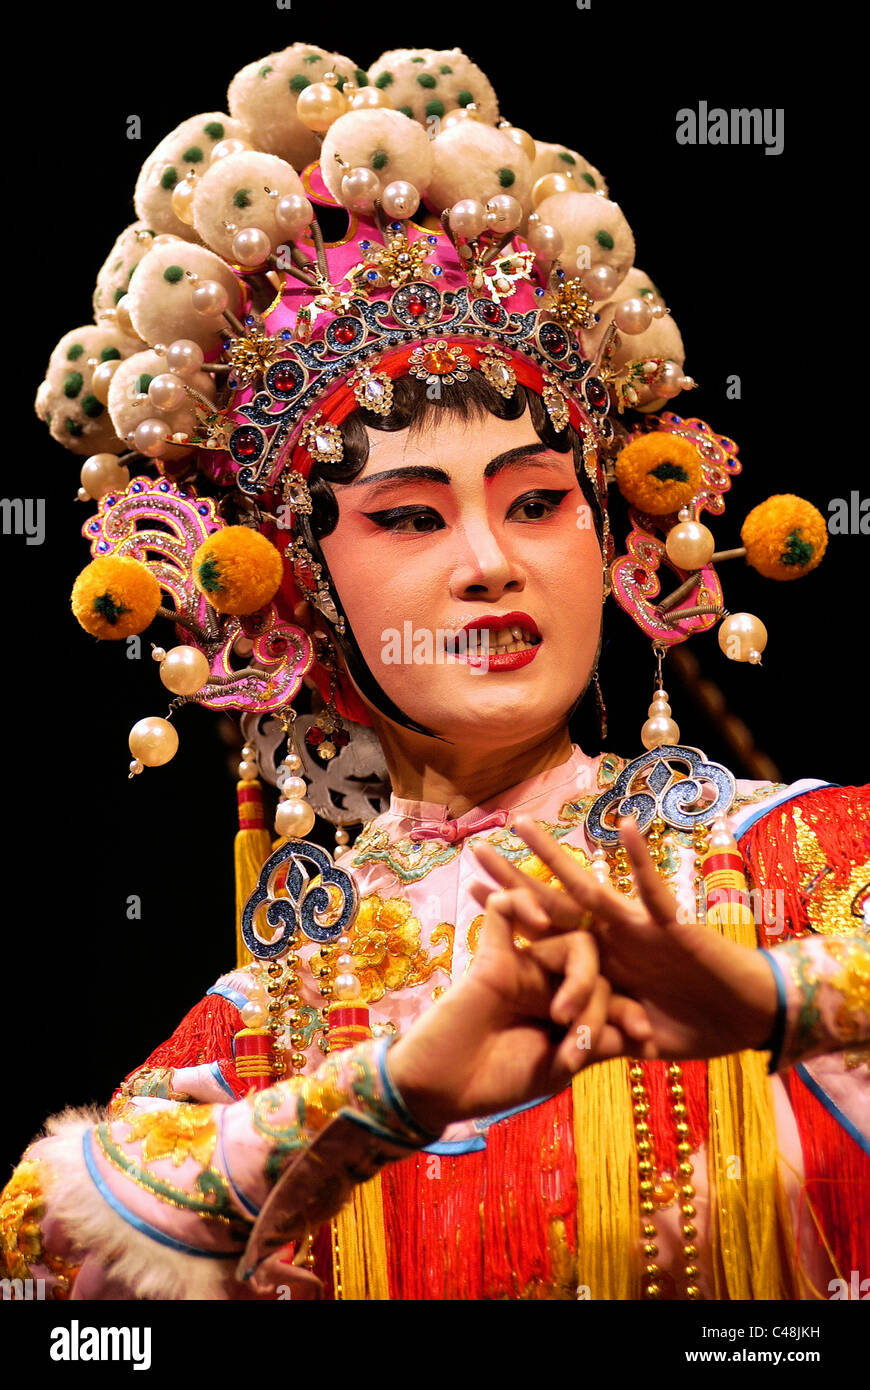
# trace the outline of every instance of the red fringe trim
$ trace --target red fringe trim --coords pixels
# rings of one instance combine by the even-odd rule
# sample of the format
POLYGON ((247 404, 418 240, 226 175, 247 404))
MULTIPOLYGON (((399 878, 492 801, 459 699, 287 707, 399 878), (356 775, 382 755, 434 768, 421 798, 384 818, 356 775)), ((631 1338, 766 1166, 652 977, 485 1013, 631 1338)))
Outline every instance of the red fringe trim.
MULTIPOLYGON (((808 873, 801 860, 794 814, 799 809, 804 823, 810 827, 833 874, 832 886, 846 883, 854 864, 864 862, 870 855, 870 784, 860 787, 829 787, 815 790, 774 808, 741 837, 740 847, 755 885, 763 889, 782 889, 784 894, 786 936, 790 938, 805 931, 809 925, 807 910, 808 895, 801 889, 808 873)), ((762 945, 773 944, 783 939, 782 934, 771 940, 761 926, 762 945)))
POLYGON ((487 1150, 452 1156, 422 1153, 383 1170, 382 1177, 391 1295, 397 1299, 476 1300, 533 1297, 561 1280, 549 1241, 551 1221, 563 1218, 568 1251, 576 1253, 575 1219, 577 1196, 570 1088, 553 1099, 487 1129, 487 1150))
POLYGON ((806 1208, 809 1201, 821 1225, 837 1266, 836 1273, 848 1282, 852 1271, 860 1271, 862 1279, 870 1267, 870 1160, 855 1141, 808 1088, 795 1070, 785 1075, 800 1136, 804 1159, 805 1177, 799 1220, 799 1231, 805 1230, 808 1222, 814 1227, 812 1215, 806 1208))
POLYGON ((219 995, 208 995, 197 1003, 181 1021, 169 1039, 157 1047, 146 1060, 144 1066, 182 1068, 217 1062, 224 1077, 238 1098, 244 1096, 250 1088, 249 1083, 242 1080, 236 1074, 232 1047, 234 1034, 243 1026, 238 1008, 228 1000, 219 995))
MULTIPOLYGON (((673 1102, 668 1085, 668 1064, 663 1062, 643 1063, 644 1081, 650 1106, 647 1122, 651 1128, 658 1174, 675 1174, 680 1157, 677 1153, 678 1137, 672 1108, 673 1102)), ((694 1153, 706 1139, 708 1131, 707 1067, 704 1061, 687 1061, 682 1063, 684 1097, 683 1102, 687 1107, 686 1121, 689 1125, 689 1139, 694 1153)))

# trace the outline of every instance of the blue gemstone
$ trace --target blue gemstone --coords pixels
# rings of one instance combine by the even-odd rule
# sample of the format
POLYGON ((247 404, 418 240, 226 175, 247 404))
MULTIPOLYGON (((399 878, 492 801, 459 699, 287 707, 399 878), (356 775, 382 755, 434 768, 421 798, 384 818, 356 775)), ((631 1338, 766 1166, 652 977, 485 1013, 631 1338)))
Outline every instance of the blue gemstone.
POLYGON ((245 322, 247 326, 253 326, 255 321, 253 317, 249 315, 245 317, 245 322))
POLYGON ((98 532, 100 528, 98 521, 91 524, 89 529, 94 533, 98 532))
POLYGON ((363 240, 358 243, 361 250, 366 251, 370 248, 371 242, 367 240, 363 240))
POLYGON ((117 500, 117 498, 113 496, 107 496, 105 500, 107 505, 113 505, 117 500))
POLYGON ((159 490, 166 493, 169 489, 169 484, 163 481, 159 486, 159 490))
POLYGON ((400 221, 395 221, 390 224, 390 228, 395 231, 401 231, 403 225, 400 221))
POLYGON ((436 276, 439 276, 443 274, 443 270, 440 266, 432 267, 433 274, 436 276))
POLYGON ((427 239, 430 245, 437 245, 437 236, 433 235, 429 235, 427 239))
POLYGON ((557 272, 557 277, 560 279, 564 279, 565 274, 564 270, 560 269, 557 272))
POLYGON ((536 288, 534 292, 537 297, 543 297, 545 293, 545 290, 541 288, 536 288))
POLYGON ((371 281, 376 280, 378 276, 377 272, 373 271, 369 271, 366 278, 371 281))
POLYGON ((98 543, 98 550, 104 552, 108 550, 109 546, 107 542, 103 541, 98 543))
POLYGON ((142 490, 142 486, 138 483, 133 485, 132 491, 137 493, 142 490))
POLYGON ((208 504, 202 504, 197 509, 199 513, 204 516, 208 514, 208 504))
POLYGON ((280 336, 284 341, 289 340, 292 336, 292 331, 288 329, 283 329, 285 330, 281 330, 280 336))

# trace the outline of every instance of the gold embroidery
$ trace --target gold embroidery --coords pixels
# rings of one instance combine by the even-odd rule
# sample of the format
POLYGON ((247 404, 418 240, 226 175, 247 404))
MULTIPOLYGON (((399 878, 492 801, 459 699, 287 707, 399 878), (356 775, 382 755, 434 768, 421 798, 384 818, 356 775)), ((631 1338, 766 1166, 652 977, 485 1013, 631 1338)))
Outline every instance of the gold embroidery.
POLYGON ((452 861, 459 854, 463 843, 447 844, 434 840, 414 842, 408 836, 390 843, 387 830, 372 827, 360 834, 354 846, 352 866, 358 868, 372 862, 383 863, 405 884, 418 882, 434 869, 452 861))
POLYGON ((857 935, 863 931, 862 909, 864 897, 869 890, 870 867, 867 863, 854 865, 846 882, 836 885, 832 880, 833 874, 815 835, 803 818, 800 808, 794 810, 794 821, 799 853, 799 863, 802 874, 802 891, 805 898, 809 927, 821 935, 857 935))
POLYGON ((58 1281, 51 1294, 55 1298, 65 1298, 69 1294, 77 1269, 59 1257, 47 1254, 44 1247, 41 1224, 46 1212, 42 1184, 42 1165, 36 1160, 23 1158, 0 1195, 0 1271, 5 1279, 20 1280, 30 1278, 32 1265, 41 1265, 50 1270, 58 1281))
POLYGON ((870 1071, 870 1044, 857 1049, 843 1051, 844 1066, 846 1070, 852 1070, 862 1066, 867 1067, 870 1071))
POLYGON ((840 963, 842 969, 824 982, 841 993, 842 998, 837 1010, 836 1025, 843 1041, 862 1041, 870 1016, 870 945, 862 941, 832 942, 827 945, 827 954, 840 963))
POLYGON ((148 1111, 126 1119, 130 1131, 124 1142, 128 1144, 142 1141, 142 1157, 146 1164, 171 1157, 174 1166, 179 1167, 188 1158, 193 1158, 203 1168, 209 1167, 216 1143, 217 1129, 210 1107, 194 1104, 175 1104, 170 1108, 148 1111))
MULTIPOLYGON (((426 983, 436 971, 443 971, 449 978, 452 962, 455 925, 442 920, 431 932, 430 941, 433 947, 442 945, 443 949, 432 956, 421 944, 421 921, 412 913, 410 901, 402 898, 383 898, 377 893, 365 896, 361 901, 359 911, 350 931, 355 970, 360 980, 363 999, 369 1004, 379 1001, 387 990, 396 990, 426 983)), ((309 964, 315 976, 324 963, 318 950, 309 957, 309 964)))

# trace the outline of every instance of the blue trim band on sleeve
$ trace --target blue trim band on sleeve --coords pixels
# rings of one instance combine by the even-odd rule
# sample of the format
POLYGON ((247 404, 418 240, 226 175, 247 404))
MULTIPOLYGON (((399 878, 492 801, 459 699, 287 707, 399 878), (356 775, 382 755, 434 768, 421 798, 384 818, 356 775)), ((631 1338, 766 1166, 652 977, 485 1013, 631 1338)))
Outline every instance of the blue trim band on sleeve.
POLYGON ((798 790, 790 788, 774 796, 761 807, 748 814, 745 820, 739 822, 733 833, 738 841, 750 828, 770 812, 780 806, 790 801, 798 799, 813 791, 828 787, 842 785, 818 779, 804 779, 798 790))
POLYGON ((224 1142, 224 1133, 225 1111, 222 1111, 218 1119, 218 1145, 221 1162, 227 1179, 234 1195, 242 1208, 250 1215, 255 1218, 260 1214, 260 1206, 247 1197, 237 1185, 232 1176, 226 1156, 224 1142))
POLYGON ((440 1137, 423 1128, 410 1114, 389 1074, 386 1059, 389 1049, 399 1037, 380 1040, 376 1052, 377 1064, 387 1099, 405 1125, 422 1140, 431 1141, 436 1140, 440 1137))
POLYGON ((798 1074, 801 1080, 816 1098, 866 1154, 870 1157, 870 1141, 840 1109, 823 1088, 811 1075, 804 1064, 797 1064, 794 1069, 798 1074))
POLYGON ((775 980, 777 995, 777 1011, 768 1041, 759 1051, 770 1050, 770 1057, 767 1073, 771 1075, 778 1071, 784 1041, 787 1018, 787 999, 784 979, 778 962, 769 950, 761 949, 758 953, 766 958, 770 966, 775 980))
POLYGON ((189 1246, 154 1227, 130 1211, 108 1187, 97 1168, 92 1149, 92 1131, 88 1128, 83 1135, 83 1153, 86 1169, 91 1179, 104 1201, 129 1225, 154 1241, 180 1253, 197 1257, 226 1260, 237 1260, 238 1256, 232 1252, 221 1252, 189 1246))
POLYGON ((407 1150, 409 1154, 420 1151, 420 1144, 410 1139, 401 1137, 386 1129, 355 1111, 344 1108, 339 1113, 341 1117, 364 1129, 373 1137, 393 1146, 407 1150))
POLYGON ((237 1098, 234 1092, 229 1084, 223 1076, 218 1062, 212 1062, 209 1067, 210 1072, 221 1087, 234 1103, 237 1098))
POLYGON ((240 1010, 249 1002, 248 996, 241 991, 233 989, 231 986, 217 983, 207 991, 207 995, 217 995, 224 998, 233 1004, 240 1010))
POLYGON ((426 1146, 422 1151, 423 1153, 448 1156, 458 1156, 473 1152, 484 1151, 487 1147, 485 1139, 481 1134, 471 1138, 448 1141, 439 1141, 426 1146))

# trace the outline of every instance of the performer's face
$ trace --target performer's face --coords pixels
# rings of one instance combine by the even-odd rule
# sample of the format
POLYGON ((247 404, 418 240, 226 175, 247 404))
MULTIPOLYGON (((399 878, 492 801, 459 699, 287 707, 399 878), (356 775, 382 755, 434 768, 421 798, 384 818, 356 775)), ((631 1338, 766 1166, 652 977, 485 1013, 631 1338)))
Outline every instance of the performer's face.
POLYGON ((588 681, 598 643, 602 597, 602 561, 590 510, 574 473, 573 454, 552 452, 539 440, 528 411, 511 422, 487 415, 467 421, 448 411, 421 431, 368 431, 371 452, 364 468, 351 484, 334 486, 339 508, 339 524, 320 544, 332 579, 366 662, 382 689, 408 716, 454 742, 504 747, 557 729, 588 681), (536 628, 542 639, 529 662, 499 669, 495 633, 489 633, 489 662, 485 654, 485 638, 478 634, 481 666, 446 652, 443 632, 461 630, 470 621, 514 612, 526 615, 517 625, 536 628), (377 475, 403 469, 402 475, 377 481, 377 475))

